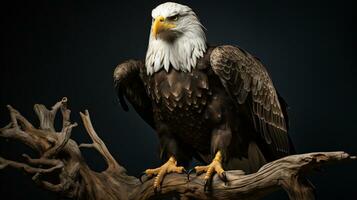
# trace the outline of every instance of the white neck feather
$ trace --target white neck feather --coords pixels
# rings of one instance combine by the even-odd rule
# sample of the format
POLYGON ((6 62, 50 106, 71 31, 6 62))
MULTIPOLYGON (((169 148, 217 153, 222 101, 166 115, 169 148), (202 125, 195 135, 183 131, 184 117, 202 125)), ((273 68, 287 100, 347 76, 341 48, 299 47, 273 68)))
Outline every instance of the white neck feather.
POLYGON ((185 30, 178 38, 171 42, 158 38, 156 39, 151 33, 150 36, 148 48, 146 55, 146 59, 145 63, 148 75, 151 75, 157 72, 163 68, 168 72, 171 65, 175 70, 186 72, 190 72, 197 64, 197 60, 203 56, 207 49, 206 40, 205 34, 200 23, 196 23, 190 24, 190 28, 185 30))

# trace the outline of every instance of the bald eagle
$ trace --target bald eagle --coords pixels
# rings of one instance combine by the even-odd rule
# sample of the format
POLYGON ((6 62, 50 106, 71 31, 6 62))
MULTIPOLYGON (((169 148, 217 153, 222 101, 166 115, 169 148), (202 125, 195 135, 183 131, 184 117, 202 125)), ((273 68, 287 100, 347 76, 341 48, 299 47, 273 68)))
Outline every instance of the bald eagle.
POLYGON ((148 47, 145 60, 128 60, 118 65, 114 72, 114 80, 120 102, 124 110, 128 111, 127 99, 136 111, 157 133, 160 143, 160 156, 165 162, 161 167, 146 170, 145 173, 150 176, 155 176, 154 188, 158 190, 166 173, 182 173, 193 157, 207 166, 195 166, 196 173, 206 173, 204 177, 207 185, 215 172, 222 180, 226 180, 224 169, 240 169, 250 173, 257 171, 266 162, 294 153, 294 149, 288 134, 288 125, 287 106, 283 99, 279 96, 266 69, 260 61, 246 51, 238 47, 228 45, 218 46, 208 46, 204 29, 195 13, 188 6, 169 2, 160 5, 152 10, 152 23, 148 47))

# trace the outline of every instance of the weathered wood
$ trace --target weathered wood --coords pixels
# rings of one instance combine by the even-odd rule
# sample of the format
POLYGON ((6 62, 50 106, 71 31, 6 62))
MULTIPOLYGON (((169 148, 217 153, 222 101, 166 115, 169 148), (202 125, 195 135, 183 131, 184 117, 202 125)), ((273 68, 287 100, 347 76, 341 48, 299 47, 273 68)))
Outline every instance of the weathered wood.
POLYGON ((25 144, 39 152, 41 158, 31 158, 24 153, 27 163, 9 160, 0 157, 0 169, 7 167, 16 168, 33 175, 32 179, 42 188, 58 193, 65 197, 77 199, 133 200, 150 199, 159 199, 163 197, 173 196, 183 199, 258 199, 282 188, 288 193, 290 199, 314 199, 313 186, 305 177, 306 174, 323 165, 339 161, 357 159, 342 151, 332 152, 319 152, 288 156, 264 165, 258 172, 245 175, 241 170, 227 171, 228 184, 223 183, 218 177, 214 175, 212 188, 208 192, 203 190, 204 182, 203 175, 197 176, 191 173, 188 179, 186 174, 170 174, 165 177, 160 191, 155 193, 153 187, 153 179, 149 179, 142 183, 135 177, 127 175, 125 168, 118 164, 94 129, 88 111, 80 114, 85 128, 92 140, 91 144, 77 144, 74 140, 70 139, 72 128, 77 127, 76 123, 70 123, 70 111, 67 107, 67 98, 63 98, 49 110, 43 105, 35 104, 34 109, 40 121, 40 128, 36 128, 13 107, 8 106, 11 122, 5 127, 0 129, 0 137, 13 139, 25 144), (94 148, 103 156, 108 166, 106 170, 99 173, 91 170, 82 157, 80 147, 94 148), (53 123, 58 109, 61 109, 63 119, 62 128, 58 133, 54 128, 53 123), (50 173, 59 177, 59 183, 53 183, 43 180, 42 176, 50 173))

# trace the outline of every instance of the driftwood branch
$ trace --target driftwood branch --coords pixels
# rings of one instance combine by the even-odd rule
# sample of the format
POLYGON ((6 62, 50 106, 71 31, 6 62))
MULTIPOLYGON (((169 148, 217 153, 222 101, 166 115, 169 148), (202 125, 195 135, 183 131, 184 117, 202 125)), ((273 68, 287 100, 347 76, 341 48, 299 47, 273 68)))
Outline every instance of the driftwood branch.
POLYGON ((349 160, 357 158, 341 151, 335 152, 322 152, 293 155, 274 161, 263 166, 258 172, 246 175, 241 170, 227 171, 228 184, 224 184, 216 175, 213 179, 213 185, 209 192, 203 190, 203 175, 198 176, 191 174, 189 180, 185 174, 168 174, 164 180, 160 191, 155 193, 153 187, 153 179, 148 179, 142 183, 135 177, 127 175, 125 168, 118 164, 96 132, 92 124, 88 110, 80 114, 84 126, 93 143, 79 145, 70 138, 73 129, 78 124, 70 122, 70 111, 67 107, 67 98, 63 98, 49 110, 43 105, 35 104, 34 109, 40 121, 40 128, 35 128, 19 111, 8 105, 11 121, 6 127, 0 129, 0 137, 13 139, 25 144, 39 153, 40 158, 32 158, 25 154, 26 163, 10 160, 0 157, 0 169, 11 167, 21 170, 32 175, 34 182, 43 188, 60 194, 65 197, 77 199, 101 199, 110 200, 118 199, 122 200, 149 199, 158 199, 173 196, 183 199, 258 199, 280 189, 284 189, 291 199, 314 199, 313 187, 304 176, 322 165, 349 160), (99 173, 91 170, 83 158, 80 151, 82 147, 94 148, 103 156, 108 166, 106 170, 99 173), (54 121, 59 108, 62 115, 62 129, 57 132, 54 127, 54 121), (45 176, 55 176, 60 182, 53 183, 45 179, 45 176))

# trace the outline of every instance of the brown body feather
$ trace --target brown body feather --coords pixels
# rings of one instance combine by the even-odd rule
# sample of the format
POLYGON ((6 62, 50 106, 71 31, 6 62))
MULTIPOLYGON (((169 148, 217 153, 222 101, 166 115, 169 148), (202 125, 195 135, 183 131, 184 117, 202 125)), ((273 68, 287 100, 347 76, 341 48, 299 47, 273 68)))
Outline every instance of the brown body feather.
POLYGON ((238 48, 230 46, 223 46, 215 48, 209 48, 204 57, 199 60, 197 66, 190 72, 183 72, 172 69, 168 72, 162 70, 150 76, 146 74, 145 65, 140 61, 128 61, 118 66, 115 71, 114 77, 120 101, 124 108, 127 107, 123 96, 127 98, 134 108, 156 131, 160 139, 161 155, 164 159, 172 155, 176 156, 179 162, 185 164, 193 157, 205 162, 209 162, 214 154, 219 150, 223 152, 226 168, 241 168, 247 171, 255 171, 267 160, 272 160, 291 153, 291 146, 287 133, 285 102, 282 106, 267 72, 259 60, 238 48))

